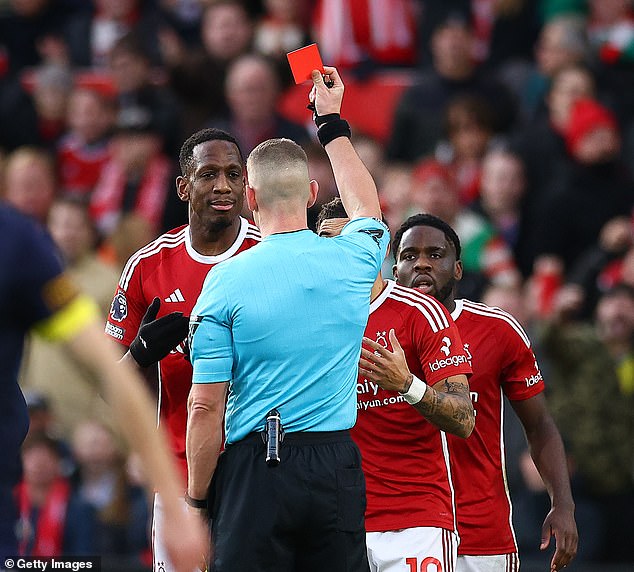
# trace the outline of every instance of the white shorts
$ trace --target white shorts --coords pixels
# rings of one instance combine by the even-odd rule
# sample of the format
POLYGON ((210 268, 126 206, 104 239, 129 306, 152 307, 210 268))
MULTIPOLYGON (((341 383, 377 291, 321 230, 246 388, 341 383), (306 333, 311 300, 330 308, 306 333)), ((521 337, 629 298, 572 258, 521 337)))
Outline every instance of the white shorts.
MULTIPOLYGON (((153 572, 176 572, 174 566, 170 561, 168 556, 167 551, 162 539, 162 527, 164 515, 161 499, 159 495, 155 493, 154 498, 154 503, 152 529, 152 543, 153 565, 153 572)), ((181 499, 183 510, 187 511, 187 506, 184 499, 181 499)), ((193 572, 200 572, 199 568, 195 568, 193 572)))
POLYGON ((366 537, 368 559, 371 572, 456 572, 457 551, 459 542, 458 535, 445 529, 432 527, 416 527, 397 531, 377 532, 367 532, 366 537))
POLYGON ((458 557, 456 572, 519 572, 520 566, 519 557, 517 553, 499 555, 490 555, 474 556, 462 555, 458 557))

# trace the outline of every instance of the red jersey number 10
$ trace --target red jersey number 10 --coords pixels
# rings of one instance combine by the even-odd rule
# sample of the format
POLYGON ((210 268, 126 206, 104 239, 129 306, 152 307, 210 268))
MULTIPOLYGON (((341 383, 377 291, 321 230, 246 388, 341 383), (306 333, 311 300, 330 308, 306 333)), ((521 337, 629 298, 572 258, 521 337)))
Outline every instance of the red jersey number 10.
POLYGON ((420 564, 420 568, 418 567, 418 558, 406 558, 406 563, 409 567, 409 572, 443 572, 442 564, 437 558, 431 557, 426 557, 420 564), (434 567, 430 567, 431 564, 434 567))

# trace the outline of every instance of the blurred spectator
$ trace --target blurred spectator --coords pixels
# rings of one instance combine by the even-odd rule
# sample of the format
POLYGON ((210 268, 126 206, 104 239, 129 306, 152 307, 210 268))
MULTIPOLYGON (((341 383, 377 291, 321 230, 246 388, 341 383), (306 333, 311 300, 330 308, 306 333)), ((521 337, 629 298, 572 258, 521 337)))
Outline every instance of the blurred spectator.
POLYGON ((168 70, 170 87, 180 100, 185 110, 184 129, 186 136, 199 129, 209 118, 226 116, 228 112, 224 89, 227 69, 231 62, 241 55, 249 51, 253 39, 254 23, 251 15, 240 0, 218 0, 204 5, 201 23, 200 37, 202 49, 194 51, 187 50, 185 46, 175 33, 164 30, 160 38, 163 57, 168 70))
POLYGON ((621 141, 615 117, 610 111, 591 99, 579 99, 573 106, 565 134, 566 145, 572 159, 560 176, 553 181, 550 193, 542 205, 542 215, 536 230, 534 238, 538 252, 555 255, 561 259, 567 273, 583 252, 594 244, 604 224, 618 215, 629 216, 634 205, 633 181, 626 167, 619 159, 621 141))
POLYGON ((310 178, 316 180, 319 184, 319 192, 315 203, 312 207, 308 209, 308 227, 316 231, 316 222, 322 205, 328 202, 333 198, 338 196, 338 192, 331 165, 327 155, 322 146, 316 142, 311 142, 303 146, 307 156, 309 174, 310 178))
POLYGON ((161 61, 158 42, 159 18, 151 3, 145 0, 94 0, 92 12, 83 11, 69 19, 65 27, 65 39, 68 46, 71 63, 78 67, 106 68, 111 49, 120 38, 131 32, 138 34, 141 42, 152 63, 157 64, 161 61))
MULTIPOLYGON (((54 408, 60 431, 68 437, 79 422, 87 418, 106 420, 112 416, 97 389, 99 381, 74 360, 59 346, 33 335, 29 340, 25 350, 20 379, 21 387, 47 396, 54 408)), ((107 313, 118 278, 117 270, 101 262, 95 255, 96 232, 89 217, 86 203, 77 197, 63 197, 56 200, 51 207, 48 222, 48 228, 65 261, 69 274, 83 291, 97 301, 104 317, 107 313)))
POLYGON ((36 148, 22 147, 11 153, 6 159, 4 170, 4 183, 3 187, 4 199, 18 210, 31 216, 45 225, 49 210, 57 193, 57 183, 54 162, 47 152, 36 148))
POLYGON ((94 89, 78 86, 73 90, 68 101, 67 118, 68 130, 57 145, 57 160, 61 191, 74 194, 90 196, 99 178, 101 170, 109 158, 109 139, 116 117, 114 99, 94 89))
POLYGON ((115 229, 120 218, 126 213, 133 212, 147 220, 151 225, 156 236, 163 227, 163 218, 166 213, 166 207, 172 186, 173 166, 170 160, 163 152, 163 138, 160 126, 152 110, 144 107, 122 109, 111 144, 111 159, 103 168, 100 178, 91 197, 90 212, 100 233, 104 236, 109 236, 115 229))
POLYGON ((542 341, 544 351, 550 363, 552 382, 548 390, 548 401, 573 461, 573 490, 580 533, 585 540, 581 543, 578 558, 602 562, 613 561, 631 562, 628 528, 634 517, 634 486, 632 471, 634 464, 634 394, 632 390, 632 364, 634 352, 634 288, 619 286, 601 296, 593 325, 575 320, 576 313, 582 301, 583 293, 578 286, 566 286, 559 293, 552 319, 546 325, 542 341))
POLYGON ((258 53, 286 62, 285 54, 310 43, 308 29, 309 4, 308 0, 264 0, 265 14, 257 23, 255 27, 253 46, 258 53))
POLYGON ((65 57, 62 39, 64 25, 68 17, 76 11, 71 0, 8 0, 6 9, 2 10, 0 14, 0 45, 6 48, 11 72, 17 74, 25 68, 39 65, 47 61, 61 63, 65 57))
MULTIPOLYGON (((120 218, 114 230, 101 244, 98 251, 98 258, 111 267, 122 270, 129 258, 138 250, 156 238, 156 234, 151 223, 146 219, 133 212, 129 212, 120 218)), ((169 228, 174 228, 186 222, 187 218, 187 211, 182 209, 183 220, 170 225, 166 223, 169 228)), ((171 207, 170 210, 178 210, 171 207)))
POLYGON ((485 219, 471 210, 461 207, 458 187, 447 167, 434 160, 425 160, 417 165, 414 171, 410 199, 410 214, 421 212, 429 213, 444 220, 456 230, 462 245, 462 259, 464 274, 459 287, 460 297, 479 299, 483 288, 487 282, 498 284, 515 285, 520 283, 520 275, 516 267, 511 250, 485 219))
POLYGON ((445 115, 447 140, 439 143, 436 152, 436 157, 448 165, 449 169, 459 186, 462 205, 469 205, 477 199, 479 193, 481 162, 494 134, 494 113, 488 103, 480 98, 468 96, 459 96, 448 104, 445 115))
POLYGON ((320 46, 324 61, 336 66, 357 68, 361 71, 371 70, 378 66, 402 66, 415 64, 417 56, 417 44, 416 31, 418 14, 413 0, 384 0, 380 2, 369 0, 317 0, 313 20, 314 29, 313 34, 320 46))
POLYGON ((547 190, 548 185, 559 176, 567 160, 567 155, 564 137, 570 118, 570 112, 575 102, 581 98, 594 97, 596 92, 594 77, 588 68, 582 65, 571 65, 563 68, 553 76, 546 102, 548 115, 516 131, 514 143, 525 164, 531 194, 527 198, 527 208, 532 209, 537 205, 547 190))
POLYGON ((225 94, 230 110, 228 119, 213 120, 210 125, 232 133, 237 139, 245 156, 260 143, 270 138, 285 137, 303 145, 311 138, 305 128, 281 116, 276 110, 280 94, 280 81, 275 67, 271 60, 263 56, 252 54, 242 56, 235 60, 228 69, 225 88, 225 94))
POLYGON ((536 254, 532 245, 530 228, 532 223, 524 208, 527 191, 527 181, 524 164, 519 156, 509 149, 501 147, 493 148, 488 151, 482 162, 482 172, 480 182, 480 197, 475 209, 486 217, 512 250, 516 263, 524 278, 528 277, 532 272, 534 259, 536 254))
POLYGON ((35 70, 34 77, 32 95, 37 116, 37 124, 40 144, 54 150, 59 139, 66 130, 66 120, 67 108, 74 81, 72 69, 54 64, 47 64, 35 70))
POLYGON ((0 151, 10 152, 22 146, 29 145, 37 145, 40 141, 38 130, 37 115, 32 97, 27 92, 19 81, 12 77, 0 74, 0 126, 0 151))
POLYGON ((506 77, 505 83, 515 92, 519 101, 521 116, 525 124, 529 123, 544 112, 544 102, 554 76, 563 69, 572 66, 587 63, 589 54, 586 31, 586 24, 583 17, 569 15, 563 15, 547 21, 542 28, 535 49, 535 64, 523 75, 512 77, 502 72, 500 78, 506 77))
POLYGON ((432 52, 432 65, 413 86, 406 89, 399 102, 395 111, 390 139, 386 151, 388 159, 409 162, 413 162, 433 152, 442 135, 442 118, 448 103, 460 95, 475 95, 489 103, 494 111, 494 127, 496 131, 504 131, 510 128, 515 118, 514 103, 508 90, 498 82, 488 77, 479 69, 472 56, 474 38, 472 24, 464 13, 450 11, 434 30, 431 40, 432 52))
POLYGON ((591 44, 593 49, 597 50, 601 61, 605 64, 611 65, 617 62, 634 62, 634 14, 631 0, 589 0, 590 14, 588 31, 591 44))
POLYGON ((634 83, 634 7, 631 0, 589 0, 589 25, 588 30, 590 41, 596 57, 599 61, 598 74, 601 85, 610 96, 610 105, 622 122, 623 131, 633 139, 628 139, 634 150, 634 95, 630 86, 634 83))
POLYGON ((95 251, 97 240, 97 232, 89 215, 87 202, 81 198, 72 196, 64 196, 57 199, 51 207, 48 219, 48 228, 63 258, 67 270, 81 290, 91 296, 98 304, 104 316, 108 313, 112 297, 118 278, 117 270, 105 265, 96 258, 95 251))
POLYGON ((73 434, 72 447, 79 468, 74 490, 81 500, 91 505, 96 512, 94 553, 119 556, 135 559, 147 548, 147 509, 144 492, 128 482, 125 467, 125 458, 112 433, 106 426, 94 421, 86 421, 78 426, 73 434))
POLYGON ((47 557, 67 555, 81 555, 94 554, 94 511, 88 504, 73 493, 69 481, 62 475, 60 446, 57 441, 43 433, 32 433, 25 441, 22 448, 23 480, 17 487, 16 494, 20 517, 18 525, 18 534, 20 555, 47 557))
MULTIPOLYGON (((620 282, 627 282, 626 275, 627 261, 630 251, 634 252, 634 212, 632 217, 621 216, 609 220, 602 228, 596 243, 580 255, 577 262, 572 268, 569 274, 569 281, 582 287, 585 293, 583 310, 580 311, 580 316, 589 318, 593 313, 600 293, 608 290, 620 282)), ((634 287, 634 280, 630 283, 634 287)))
POLYGON ((195 45, 199 37, 199 27, 202 11, 202 2, 199 0, 160 0, 157 2, 160 15, 170 29, 176 32, 178 36, 187 46, 191 46, 195 45))
POLYGON ((135 33, 131 33, 122 37, 114 44, 110 53, 110 70, 117 92, 117 101, 120 114, 124 116, 128 113, 135 113, 139 107, 148 109, 152 114, 157 128, 161 133, 165 151, 169 154, 177 154, 183 135, 183 128, 181 124, 181 110, 176 100, 166 87, 156 85, 153 79, 153 72, 150 59, 139 35, 135 33))

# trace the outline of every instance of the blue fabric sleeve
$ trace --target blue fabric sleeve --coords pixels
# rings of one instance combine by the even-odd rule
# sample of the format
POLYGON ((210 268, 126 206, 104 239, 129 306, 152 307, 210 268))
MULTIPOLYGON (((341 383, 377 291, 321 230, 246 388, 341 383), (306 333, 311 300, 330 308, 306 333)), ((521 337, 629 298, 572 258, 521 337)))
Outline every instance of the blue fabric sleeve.
POLYGON ((189 339, 193 369, 192 383, 210 383, 227 382, 232 378, 233 358, 233 342, 231 328, 231 311, 228 304, 221 268, 215 267, 210 272, 205 280, 201 293, 190 318, 190 326, 189 339))
POLYGON ((385 224, 379 220, 371 217, 364 217, 354 219, 347 223, 342 230, 340 235, 331 239, 354 246, 357 251, 374 264, 377 274, 380 269, 386 256, 390 240, 389 230, 385 224))

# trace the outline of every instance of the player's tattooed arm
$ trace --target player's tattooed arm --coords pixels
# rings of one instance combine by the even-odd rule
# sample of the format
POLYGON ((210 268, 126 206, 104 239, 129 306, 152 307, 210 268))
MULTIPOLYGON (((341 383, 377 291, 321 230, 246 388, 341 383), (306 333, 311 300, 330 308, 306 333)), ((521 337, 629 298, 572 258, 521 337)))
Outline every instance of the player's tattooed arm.
MULTIPOLYGON (((428 386, 421 400, 413 405, 422 415, 441 430, 463 437, 468 437, 473 430, 475 423, 475 415, 470 397, 468 382, 465 375, 461 374, 446 378, 432 387, 428 386)), ((361 356, 359 368, 361 374, 368 380, 378 384, 382 389, 406 393, 410 388, 413 378, 406 361, 404 353, 392 329, 389 336, 393 352, 368 338, 364 338, 361 356)))
POLYGON ((413 405, 422 415, 441 430, 462 437, 468 437, 473 430, 475 423, 475 415, 469 392, 469 388, 466 376, 462 375, 456 375, 448 378, 428 388, 420 402, 413 405))

